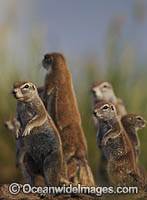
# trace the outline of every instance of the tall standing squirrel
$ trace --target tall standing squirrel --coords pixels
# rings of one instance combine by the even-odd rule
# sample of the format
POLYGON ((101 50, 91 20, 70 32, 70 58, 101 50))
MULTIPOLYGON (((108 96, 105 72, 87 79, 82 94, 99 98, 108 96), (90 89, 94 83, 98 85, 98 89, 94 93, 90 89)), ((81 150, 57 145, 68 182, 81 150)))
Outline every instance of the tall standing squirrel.
POLYGON ((59 53, 49 53, 44 56, 42 63, 43 67, 48 71, 45 78, 44 91, 44 103, 48 112, 52 117, 59 132, 61 137, 63 148, 63 153, 67 164, 67 168, 69 180, 75 183, 80 183, 84 185, 94 185, 94 181, 92 173, 87 161, 86 156, 87 158, 87 145, 85 136, 82 127, 81 123, 81 119, 77 103, 73 87, 71 75, 68 67, 67 66, 66 61, 63 55, 59 53))
MULTIPOLYGON (((124 105, 122 100, 119 98, 117 98, 115 94, 111 84, 110 83, 106 81, 101 81, 103 82, 95 82, 92 87, 91 91, 93 99, 92 106, 92 110, 93 110, 95 105, 100 102, 104 102, 105 101, 110 102, 114 104, 117 110, 117 112, 120 118, 125 115, 127 113, 124 105)), ((100 157, 99 161, 98 170, 99 182, 102 184, 108 185, 109 183, 107 173, 106 171, 107 161, 104 155, 103 156, 103 152, 100 152, 100 157)), ((92 115, 94 126, 95 130, 97 131, 98 122, 95 116, 96 115, 92 115)))
POLYGON ((141 115, 137 114, 128 114, 124 116, 123 116, 121 120, 122 123, 132 144, 135 154, 135 157, 138 162, 140 151, 140 141, 138 135, 138 130, 144 128, 146 125, 146 121, 141 115))
POLYGON ((117 111, 115 107, 112 103, 108 102, 103 102, 96 104, 93 111, 97 119, 99 124, 97 132, 97 144, 99 148, 103 151, 106 158, 108 162, 107 170, 111 181, 116 185, 121 184, 132 184, 136 183, 136 180, 142 184, 142 181, 137 168, 135 157, 132 145, 127 134, 124 129, 117 114, 117 111))
MULTIPOLYGON (((19 122, 16 118, 16 116, 10 116, 8 120, 6 120, 4 124, 7 130, 11 131, 9 132, 13 132, 15 133, 14 135, 16 142, 16 163, 15 161, 16 168, 18 168, 21 161, 21 149, 22 149, 24 145, 23 142, 23 138, 19 137, 18 139, 18 132, 21 127, 20 123, 19 122), (17 141, 16 139, 17 137, 17 141)), ((41 87, 37 88, 39 96, 42 100, 43 97, 44 87, 41 87)), ((23 109, 21 108, 21 109, 23 113, 23 109)), ((22 106, 22 103, 21 106, 19 107, 23 107, 22 106)), ((19 103, 17 104, 19 105, 19 103)))
POLYGON ((57 130, 53 121, 47 112, 44 105, 41 100, 38 94, 37 88, 33 83, 29 82, 21 82, 14 83, 13 91, 12 92, 15 98, 18 100, 16 114, 16 119, 20 122, 20 129, 15 131, 16 138, 23 137, 23 141, 24 145, 22 148, 23 155, 22 164, 22 169, 25 180, 25 182, 35 186, 35 179, 36 175, 42 175, 47 186, 55 186, 59 184, 62 177, 61 176, 64 170, 63 167, 63 157, 62 146, 60 136, 57 130))
MULTIPOLYGON (((22 149, 24 145, 23 140, 23 138, 21 137, 18 138, 18 132, 21 127, 20 123, 19 122, 16 118, 16 116, 11 116, 8 118, 9 119, 5 121, 4 125, 7 130, 11 132, 14 132, 14 136, 16 143, 16 159, 15 164, 16 168, 18 168, 20 163, 21 163, 21 149, 22 149)), ((43 97, 44 87, 39 87, 37 88, 39 96, 42 100, 43 97)), ((21 108, 21 109, 23 113, 23 109, 21 108)), ((22 103, 21 106, 19 106, 22 107, 22 103)))

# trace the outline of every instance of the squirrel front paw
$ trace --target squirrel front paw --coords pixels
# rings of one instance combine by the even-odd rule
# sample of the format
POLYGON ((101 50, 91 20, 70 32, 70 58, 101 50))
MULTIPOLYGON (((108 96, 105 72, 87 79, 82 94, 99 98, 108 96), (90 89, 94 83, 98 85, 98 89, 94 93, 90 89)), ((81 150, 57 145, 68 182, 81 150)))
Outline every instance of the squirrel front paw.
POLYGON ((102 147, 107 145, 107 143, 109 139, 110 138, 103 138, 101 144, 102 147))
POLYGON ((16 131, 16 139, 20 138, 19 137, 19 131, 16 131))
POLYGON ((23 132, 22 136, 26 136, 30 134, 30 129, 29 128, 25 128, 24 132, 23 132))
POLYGON ((21 138, 21 134, 22 130, 20 127, 20 129, 16 129, 15 134, 15 139, 19 139, 20 136, 21 138))

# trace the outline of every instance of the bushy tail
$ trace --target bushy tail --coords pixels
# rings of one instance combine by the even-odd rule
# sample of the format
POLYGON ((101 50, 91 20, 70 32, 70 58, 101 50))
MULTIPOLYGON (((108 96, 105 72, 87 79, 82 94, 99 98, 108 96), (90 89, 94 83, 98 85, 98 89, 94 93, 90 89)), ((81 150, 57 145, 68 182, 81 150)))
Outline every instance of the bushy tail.
POLYGON ((87 161, 83 162, 85 163, 81 163, 81 165, 79 167, 79 181, 81 185, 90 186, 94 186, 95 184, 95 183, 92 172, 89 166, 87 161))

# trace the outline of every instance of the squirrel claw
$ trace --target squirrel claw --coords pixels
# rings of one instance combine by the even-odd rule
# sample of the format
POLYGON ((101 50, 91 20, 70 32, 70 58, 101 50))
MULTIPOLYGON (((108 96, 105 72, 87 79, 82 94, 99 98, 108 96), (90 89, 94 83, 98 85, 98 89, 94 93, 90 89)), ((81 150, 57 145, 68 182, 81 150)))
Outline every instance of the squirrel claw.
POLYGON ((27 129, 25 129, 22 135, 23 136, 25 137, 26 136, 30 134, 30 131, 27 129))

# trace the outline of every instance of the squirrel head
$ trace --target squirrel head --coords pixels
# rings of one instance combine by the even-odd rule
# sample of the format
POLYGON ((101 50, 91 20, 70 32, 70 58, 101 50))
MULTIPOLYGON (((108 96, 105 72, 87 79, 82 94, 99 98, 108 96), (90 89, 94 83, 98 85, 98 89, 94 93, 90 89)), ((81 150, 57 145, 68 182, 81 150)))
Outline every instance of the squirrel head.
POLYGON ((36 98, 37 93, 37 89, 35 85, 34 84, 30 82, 20 81, 21 82, 16 82, 13 86, 12 95, 13 93, 14 98, 15 98, 19 101, 25 102, 29 102, 34 98, 36 98))
POLYGON ((54 53, 49 53, 45 54, 43 59, 42 62, 43 67, 49 72, 54 69, 54 68, 58 66, 58 67, 62 67, 63 66, 62 64, 66 62, 64 57, 61 53, 53 52, 54 53))
POLYGON ((122 121, 124 125, 131 127, 131 126, 138 130, 139 129, 141 129, 145 127, 147 122, 146 121, 141 115, 137 114, 128 114, 124 116, 123 116, 121 120, 122 121))
POLYGON ((94 98, 97 102, 102 101, 106 101, 111 102, 115 104, 117 100, 116 101, 116 96, 115 96, 112 86, 109 82, 105 81, 101 82, 95 82, 92 87, 92 91, 91 89, 94 98))
POLYGON ((93 112, 96 117, 96 118, 104 120, 110 120, 115 118, 117 114, 116 108, 115 107, 112 103, 108 102, 99 102, 101 103, 97 103, 94 108, 93 112))

